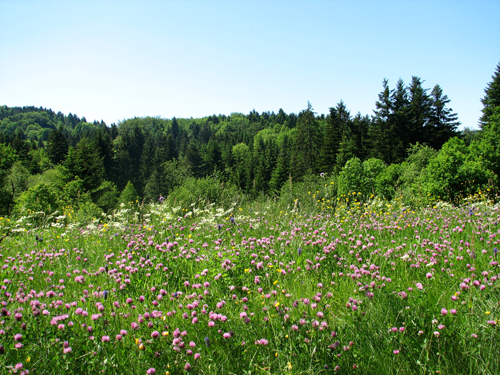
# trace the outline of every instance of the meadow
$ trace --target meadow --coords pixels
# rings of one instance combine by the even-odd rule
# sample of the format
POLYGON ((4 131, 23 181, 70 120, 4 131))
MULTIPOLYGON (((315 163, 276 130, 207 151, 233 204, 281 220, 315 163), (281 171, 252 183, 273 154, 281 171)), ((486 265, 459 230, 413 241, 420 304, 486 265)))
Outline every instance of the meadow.
POLYGON ((35 212, 17 219, 0 218, 0 276, 0 372, 20 374, 376 374, 498 374, 500 370, 499 299, 500 270, 497 256, 500 239, 500 206, 487 200, 471 201, 456 205, 438 202, 420 209, 376 199, 359 202, 354 197, 330 206, 279 207, 268 200, 223 207, 175 204, 166 201, 145 207, 125 206, 111 214, 82 221, 69 210, 49 216, 35 212))

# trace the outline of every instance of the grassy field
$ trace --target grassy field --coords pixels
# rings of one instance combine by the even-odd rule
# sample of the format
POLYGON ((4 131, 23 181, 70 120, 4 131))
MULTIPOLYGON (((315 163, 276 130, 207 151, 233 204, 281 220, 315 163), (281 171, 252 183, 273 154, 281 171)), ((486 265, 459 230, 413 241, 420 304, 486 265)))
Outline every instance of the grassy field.
POLYGON ((444 203, 418 210, 377 200, 364 204, 353 202, 327 210, 278 211, 271 202, 225 208, 170 207, 166 204, 153 205, 141 214, 126 209, 82 223, 75 222, 70 213, 47 220, 36 214, 14 221, 0 218, 0 234, 6 234, 0 245, 1 274, 0 372, 23 374, 174 374, 190 372, 196 374, 496 374, 500 373, 499 296, 499 269, 497 255, 500 238, 500 206, 484 202, 453 207, 444 203))

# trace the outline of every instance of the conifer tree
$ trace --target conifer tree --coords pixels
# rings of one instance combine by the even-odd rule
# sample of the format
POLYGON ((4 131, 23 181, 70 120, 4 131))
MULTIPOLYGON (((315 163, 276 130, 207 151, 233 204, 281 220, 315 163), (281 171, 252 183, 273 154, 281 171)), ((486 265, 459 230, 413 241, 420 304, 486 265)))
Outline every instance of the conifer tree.
POLYGON ((402 79, 399 79, 391 96, 392 106, 392 112, 389 117, 388 129, 389 133, 389 163, 399 163, 403 161, 406 156, 406 148, 410 141, 412 132, 409 128, 410 125, 408 109, 409 111, 409 102, 407 89, 402 79))
POLYGON ((296 178, 300 178, 307 173, 315 174, 318 173, 319 167, 319 154, 318 149, 321 147, 323 135, 319 126, 312 106, 310 102, 308 102, 307 109, 302 111, 299 115, 297 124, 296 143, 295 141, 296 149, 297 163, 295 166, 295 174, 296 178))
POLYGON ((426 131, 426 142, 432 147, 437 150, 452 137, 457 135, 456 128, 460 125, 457 114, 452 112, 452 109, 445 106, 451 101, 446 95, 443 95, 443 91, 439 85, 435 85, 430 95, 431 103, 429 119, 426 131))
POLYGON ((278 157, 276 162, 276 166, 272 173, 271 179, 269 183, 269 188, 270 192, 278 192, 286 181, 289 179, 291 158, 293 151, 293 134, 294 130, 280 134, 278 142, 279 142, 279 150, 278 157))
POLYGON ((326 173, 334 171, 337 161, 337 156, 342 138, 342 121, 339 112, 345 106, 341 100, 336 107, 331 107, 329 116, 326 120, 326 124, 323 143, 321 150, 321 155, 322 171, 326 173))
POLYGON ((56 165, 61 163, 65 159, 68 152, 68 142, 66 138, 63 133, 61 128, 59 128, 51 131, 51 132, 47 141, 47 154, 51 162, 56 165))
POLYGON ((420 78, 413 76, 412 81, 408 89, 409 99, 407 115, 408 121, 407 136, 403 145, 405 149, 405 158, 406 156, 406 151, 411 144, 422 143, 426 142, 425 131, 430 117, 431 107, 431 100, 427 93, 427 89, 422 88, 422 82, 420 78))
POLYGON ((494 75, 492 76, 492 80, 487 86, 485 90, 485 96, 480 100, 484 106, 482 110, 483 114, 479 121, 481 129, 484 129, 493 113, 494 113, 495 108, 500 106, 500 62, 496 68, 494 75))
MULTIPOLYGON (((394 112, 395 101, 394 100, 394 91, 389 88, 388 79, 383 79, 383 90, 378 96, 379 100, 375 103, 376 107, 371 128, 370 126, 369 135, 372 141, 371 156, 382 160, 388 164, 395 162, 397 153, 399 153, 402 147, 402 143, 395 129, 397 125, 395 121, 394 112)), ((398 98, 404 93, 401 90, 402 85, 400 84, 400 92, 398 98)))
POLYGON ((128 182, 123 190, 120 195, 118 202, 121 204, 129 205, 135 203, 139 198, 137 191, 131 181, 128 181, 128 182))
POLYGON ((99 150, 87 138, 83 138, 76 147, 71 147, 64 164, 72 179, 78 176, 83 182, 83 186, 87 192, 97 188, 103 180, 104 172, 103 158, 99 154, 99 150))
POLYGON ((232 182, 242 190, 246 192, 250 191, 251 185, 250 173, 251 167, 251 153, 250 149, 245 143, 240 143, 232 147, 232 152, 234 163, 232 169, 232 182))

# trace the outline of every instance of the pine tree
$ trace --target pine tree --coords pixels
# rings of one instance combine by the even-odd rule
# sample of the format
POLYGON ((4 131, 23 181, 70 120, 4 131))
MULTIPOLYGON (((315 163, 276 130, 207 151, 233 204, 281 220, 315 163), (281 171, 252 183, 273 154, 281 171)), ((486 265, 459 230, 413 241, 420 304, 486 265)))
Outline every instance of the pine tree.
POLYGON ((232 154, 234 162, 231 175, 232 176, 232 180, 242 191, 249 192, 251 187, 251 183, 250 174, 252 158, 250 149, 245 143, 240 143, 232 147, 232 154))
POLYGON ((331 107, 329 116, 326 120, 326 124, 323 143, 321 150, 321 157, 322 171, 326 173, 331 172, 334 170, 337 164, 337 156, 342 139, 342 118, 346 115, 341 113, 345 108, 344 102, 340 101, 336 107, 331 107))
POLYGON ((201 157, 199 147, 196 141, 191 141, 187 147, 186 156, 188 162, 189 162, 191 170, 193 176, 198 178, 203 177, 203 160, 201 157))
POLYGON ((218 142, 212 139, 207 143, 203 157, 204 161, 204 169, 206 174, 212 173, 216 171, 222 171, 224 166, 223 165, 222 151, 220 146, 218 142))
POLYGON ((409 118, 409 105, 408 92, 402 79, 399 79, 391 96, 392 106, 392 112, 389 117, 389 122, 388 126, 390 147, 389 152, 389 163, 400 163, 406 158, 406 148, 410 143, 412 132, 409 128, 410 123, 409 118))
POLYGON ((64 164, 72 179, 78 176, 83 181, 83 185, 86 191, 90 191, 97 188, 103 180, 104 172, 103 157, 100 156, 99 151, 87 138, 83 138, 76 147, 71 147, 64 164))
POLYGON ((481 129, 484 129, 493 113, 494 113, 495 108, 500 106, 500 62, 496 68, 496 72, 492 77, 492 81, 488 84, 485 90, 485 96, 481 100, 484 107, 482 110, 483 114, 479 121, 481 129))
POLYGON ((391 90, 388 84, 388 80, 384 78, 383 85, 383 90, 378 96, 379 100, 376 103, 376 108, 372 123, 369 130, 369 135, 372 142, 371 156, 382 160, 387 164, 399 162, 404 154, 403 140, 400 138, 406 124, 405 107, 407 104, 406 91, 403 81, 399 80, 397 86, 397 90, 391 90))
POLYGON ((148 133, 145 136, 145 142, 142 150, 140 166, 141 174, 141 181, 148 181, 148 180, 152 173, 155 168, 154 158, 157 148, 158 148, 154 138, 153 138, 152 134, 148 133))
POLYGON ((140 126, 139 119, 128 120, 120 125, 119 134, 114 141, 114 149, 115 153, 114 160, 114 176, 113 181, 116 183, 119 190, 124 188, 129 180, 142 192, 143 184, 146 181, 141 181, 141 158, 144 141, 144 136, 140 126))
POLYGON ((108 130, 106 129, 99 129, 95 138, 93 142, 103 160, 104 172, 104 178, 107 180, 111 180, 113 176, 113 149, 112 140, 108 130))
POLYGON ((171 124, 170 130, 175 141, 177 141, 179 136, 180 131, 178 122, 176 118, 174 117, 171 124))
POLYGON ((445 106, 451 101, 446 95, 443 95, 443 91, 439 85, 435 85, 430 95, 431 103, 429 119, 426 130, 426 142, 432 147, 437 150, 452 137, 457 135, 457 128, 460 124, 457 114, 452 112, 452 109, 445 106))
POLYGON ((269 188, 270 192, 279 192, 284 183, 289 179, 290 171, 291 158, 293 151, 293 134, 294 130, 292 131, 288 131, 279 135, 278 144, 279 151, 278 156, 275 167, 272 173, 271 179, 269 183, 269 188))
POLYGON ((406 158, 406 151, 411 144, 422 143, 426 142, 425 129, 427 127, 430 116, 431 108, 431 100, 427 93, 427 89, 423 89, 421 78, 413 76, 412 81, 408 89, 409 97, 408 109, 407 113, 408 119, 407 137, 404 142, 405 156, 406 158))
POLYGON ((119 198, 118 201, 120 204, 131 205, 129 204, 134 204, 139 198, 137 191, 131 181, 128 181, 125 187, 121 193, 119 198))
POLYGON ((268 186, 266 176, 266 169, 267 164, 266 157, 266 147, 264 139, 260 131, 254 139, 253 155, 254 165, 253 172, 254 170, 254 183, 253 185, 254 195, 257 195, 261 192, 267 192, 268 186))
POLYGON ((68 142, 66 138, 63 133, 61 128, 52 130, 47 141, 47 154, 51 162, 56 165, 61 163, 66 157, 68 153, 68 142))
POLYGON ((361 161, 368 159, 370 151, 371 145, 371 140, 368 135, 369 130, 371 126, 371 121, 368 115, 363 116, 358 112, 352 120, 352 129, 353 129, 356 147, 356 156, 360 158, 361 161))
POLYGON ((303 176, 308 173, 314 174, 318 173, 320 167, 318 162, 319 156, 318 149, 322 145, 323 135, 310 102, 308 102, 307 109, 302 111, 299 115, 298 120, 295 146, 296 144, 297 163, 294 167, 295 173, 295 177, 300 179, 303 176))

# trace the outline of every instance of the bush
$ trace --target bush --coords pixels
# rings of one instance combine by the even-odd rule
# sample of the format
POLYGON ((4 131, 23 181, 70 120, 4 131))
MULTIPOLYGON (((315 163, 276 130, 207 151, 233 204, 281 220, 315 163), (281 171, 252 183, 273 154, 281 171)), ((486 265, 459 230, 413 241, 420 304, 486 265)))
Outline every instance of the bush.
POLYGON ((364 187, 364 174, 363 165, 360 159, 355 157, 348 160, 342 170, 339 174, 338 181, 338 196, 341 197, 347 196, 350 192, 359 192, 363 193, 364 187))
POLYGON ((26 215, 32 212, 43 212, 48 215, 61 209, 61 203, 59 200, 59 196, 56 190, 47 184, 39 184, 30 188, 26 191, 22 193, 16 201, 14 212, 19 215, 26 215))
POLYGON ((360 193, 365 199, 377 192, 377 181, 379 180, 379 176, 385 171, 386 167, 382 160, 374 158, 370 158, 362 163, 358 157, 349 159, 338 176, 338 196, 343 197, 353 193, 360 193))
POLYGON ((287 182, 282 187, 280 193, 279 204, 284 211, 290 211, 293 209, 306 208, 311 209, 319 204, 323 207, 323 203, 327 206, 331 207, 335 204, 333 202, 337 194, 337 186, 335 176, 327 175, 326 174, 314 175, 309 174, 304 177, 302 181, 294 183, 287 182))
POLYGON ((469 150, 462 139, 452 138, 445 144, 435 157, 430 160, 426 168, 426 173, 422 174, 420 179, 424 195, 430 196, 442 200, 451 201, 475 194, 481 190, 487 189, 489 180, 493 180, 494 176, 493 172, 485 168, 481 160, 469 158, 469 150))
POLYGON ((381 198, 384 198, 388 200, 392 200, 395 196, 398 189, 399 180, 402 170, 401 164, 391 164, 386 168, 376 177, 375 186, 375 194, 381 198))
POLYGON ((99 187, 92 192, 92 199, 104 212, 108 212, 116 207, 118 200, 118 191, 116 185, 112 182, 106 180, 101 183, 99 187))
POLYGON ((128 181, 127 185, 125 187, 121 193, 119 198, 118 201, 120 204, 123 204, 128 207, 129 206, 133 205, 138 202, 139 198, 139 197, 135 188, 131 181, 128 181))
POLYGON ((196 178, 188 177, 181 186, 176 187, 167 199, 168 203, 171 204, 181 205, 185 207, 192 205, 199 207, 204 207, 209 204, 214 203, 223 207, 227 207, 236 201, 240 200, 244 197, 236 186, 230 183, 224 183, 214 177, 196 178))

